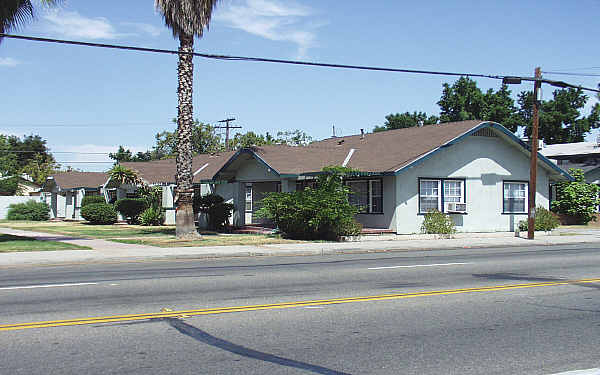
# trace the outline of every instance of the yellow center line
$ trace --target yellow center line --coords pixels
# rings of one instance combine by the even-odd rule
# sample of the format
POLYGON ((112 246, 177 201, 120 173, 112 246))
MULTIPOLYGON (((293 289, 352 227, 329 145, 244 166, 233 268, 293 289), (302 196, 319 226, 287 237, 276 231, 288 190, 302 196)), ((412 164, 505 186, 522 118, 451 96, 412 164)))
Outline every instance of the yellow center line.
POLYGON ((143 320, 185 316, 193 316, 250 311, 312 306, 361 302, 399 299, 431 296, 508 290, 515 289, 554 286, 588 283, 600 283, 600 278, 592 279, 568 280, 563 281, 501 285, 472 288, 454 289, 433 291, 365 296, 289 302, 270 304, 240 306, 217 308, 172 311, 156 313, 148 313, 81 318, 62 320, 32 322, 0 325, 0 331, 20 330, 25 329, 80 325, 143 320))

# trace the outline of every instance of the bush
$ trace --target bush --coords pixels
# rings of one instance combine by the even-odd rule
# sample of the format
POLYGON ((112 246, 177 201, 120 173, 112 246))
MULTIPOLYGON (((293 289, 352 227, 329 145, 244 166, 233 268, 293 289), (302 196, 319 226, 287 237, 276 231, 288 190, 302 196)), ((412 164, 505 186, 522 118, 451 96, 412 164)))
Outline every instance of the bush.
POLYGON ((139 215, 143 212, 148 208, 147 204, 145 200, 141 198, 124 198, 116 201, 115 206, 116 210, 125 218, 129 224, 135 224, 139 222, 139 215))
POLYGON ((455 233, 456 231, 453 220, 450 216, 443 213, 435 209, 431 210, 424 215, 424 220, 421 227, 421 232, 427 234, 437 234, 450 235, 455 233))
POLYGON ((50 208, 46 203, 42 202, 36 202, 32 200, 23 203, 11 204, 8 211, 7 215, 7 219, 12 220, 44 221, 49 220, 50 215, 49 214, 50 208))
POLYGON ((208 220, 208 228, 212 230, 220 231, 224 230, 229 219, 232 215, 235 205, 224 202, 224 198, 216 194, 208 194, 203 196, 199 195, 194 195, 193 207, 195 216, 196 215, 201 212, 207 214, 208 220))
POLYGON ((355 222, 354 216, 359 210, 348 202, 349 188, 342 183, 343 176, 353 170, 340 167, 327 167, 319 177, 316 188, 307 187, 303 190, 286 193, 269 193, 262 201, 262 207, 257 211, 257 216, 271 219, 286 236, 295 239, 320 239, 339 240, 340 236, 360 234, 359 224, 355 222))
POLYGON ((113 206, 109 204, 105 203, 91 203, 81 208, 81 216, 86 220, 92 224, 114 224, 117 220, 117 213, 113 206))
POLYGON ((140 224, 146 226, 159 226, 164 223, 165 217, 162 208, 153 207, 151 206, 141 213, 139 217, 140 224))
MULTIPOLYGON (((550 231, 558 227, 560 223, 557 215, 553 213, 541 206, 536 207, 535 223, 534 225, 535 231, 550 231)), ((522 220, 518 223, 519 231, 528 231, 528 220, 522 220)))
POLYGON ((81 207, 94 203, 106 203, 106 201, 103 195, 85 195, 81 203, 81 207))
POLYGON ((554 212, 570 216, 576 219, 579 224, 586 224, 590 221, 595 219, 596 210, 600 202, 598 195, 600 188, 593 184, 586 183, 583 171, 580 169, 570 169, 569 173, 573 176, 575 181, 561 182, 556 185, 556 194, 557 198, 551 205, 554 212))

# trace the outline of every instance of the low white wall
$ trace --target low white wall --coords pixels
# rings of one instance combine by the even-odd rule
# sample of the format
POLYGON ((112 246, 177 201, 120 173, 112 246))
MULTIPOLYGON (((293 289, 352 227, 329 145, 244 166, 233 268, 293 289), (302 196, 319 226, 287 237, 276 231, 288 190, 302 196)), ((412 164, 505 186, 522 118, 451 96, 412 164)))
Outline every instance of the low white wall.
POLYGON ((8 209, 11 204, 24 203, 31 200, 36 201, 40 201, 40 196, 0 196, 0 219, 6 219, 7 217, 8 209))

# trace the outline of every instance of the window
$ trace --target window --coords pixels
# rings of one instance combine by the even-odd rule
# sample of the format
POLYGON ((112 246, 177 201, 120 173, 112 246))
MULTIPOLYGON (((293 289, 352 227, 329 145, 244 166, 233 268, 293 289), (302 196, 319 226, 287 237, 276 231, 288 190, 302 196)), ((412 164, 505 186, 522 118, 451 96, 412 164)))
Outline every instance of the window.
POLYGON ((252 184, 246 184, 245 195, 245 211, 247 212, 251 212, 252 210, 252 184))
POLYGON ((349 195, 349 203, 359 208, 361 213, 383 213, 383 185, 381 179, 372 179, 368 180, 349 180, 344 183, 350 188, 353 193, 349 195))
POLYGON ((316 189, 317 185, 317 180, 315 179, 307 179, 303 180, 297 180, 296 183, 296 191, 301 191, 308 187, 313 188, 311 189, 316 189))
POLYGON ((503 182, 503 213, 527 213, 527 205, 528 183, 524 182, 503 182))
POLYGON ((419 213, 425 213, 434 209, 444 213, 446 210, 445 204, 449 202, 460 203, 465 203, 465 180, 447 179, 419 179, 419 213))

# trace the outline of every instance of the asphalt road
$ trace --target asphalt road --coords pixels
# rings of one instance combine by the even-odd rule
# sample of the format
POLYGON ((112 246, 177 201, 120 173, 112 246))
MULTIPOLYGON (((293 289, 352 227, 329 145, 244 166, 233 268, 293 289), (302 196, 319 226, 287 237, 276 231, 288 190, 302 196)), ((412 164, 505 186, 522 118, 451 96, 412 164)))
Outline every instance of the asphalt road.
POLYGON ((458 250, 307 257, 280 257, 146 262, 0 269, 0 374, 400 374, 549 374, 600 367, 600 248, 589 245, 554 247, 458 250), (47 321, 48 328, 17 324, 47 321), (84 322, 81 318, 102 317, 100 321, 84 322), (139 318, 124 314, 155 314, 139 318))

